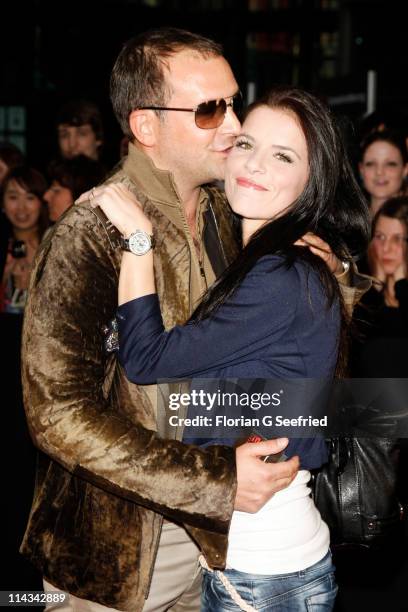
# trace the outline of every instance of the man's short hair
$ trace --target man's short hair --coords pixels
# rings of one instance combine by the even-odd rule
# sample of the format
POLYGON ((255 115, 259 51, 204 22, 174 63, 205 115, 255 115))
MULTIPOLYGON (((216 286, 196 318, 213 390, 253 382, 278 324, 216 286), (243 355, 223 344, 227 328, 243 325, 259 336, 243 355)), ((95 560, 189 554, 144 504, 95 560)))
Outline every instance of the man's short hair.
POLYGON ((221 45, 198 34, 175 28, 160 28, 142 33, 125 43, 114 65, 111 75, 110 85, 111 99, 115 115, 125 135, 133 141, 133 135, 129 126, 129 115, 133 110, 146 106, 165 106, 172 94, 163 69, 166 64, 166 59, 179 52, 185 50, 194 51, 204 57, 221 56, 223 52, 221 45))
POLYGON ((102 115, 100 110, 96 104, 90 101, 83 99, 77 99, 75 100, 71 100, 62 106, 57 113, 56 122, 56 126, 64 124, 71 126, 78 127, 87 124, 91 125, 97 140, 103 141, 104 136, 102 115))

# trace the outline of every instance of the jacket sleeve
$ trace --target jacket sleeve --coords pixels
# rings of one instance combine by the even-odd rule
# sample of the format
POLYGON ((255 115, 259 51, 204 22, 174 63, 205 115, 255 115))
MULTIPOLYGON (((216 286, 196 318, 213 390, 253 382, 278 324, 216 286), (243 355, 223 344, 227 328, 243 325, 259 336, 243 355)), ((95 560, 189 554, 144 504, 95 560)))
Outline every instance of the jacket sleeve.
POLYGON ((114 263, 115 255, 103 227, 88 207, 75 205, 41 246, 34 267, 25 316, 23 336, 22 370, 25 406, 31 435, 37 447, 74 474, 107 491, 143 505, 173 520, 221 533, 227 533, 235 499, 236 485, 235 452, 229 447, 215 446, 205 450, 176 441, 160 439, 156 433, 130 420, 117 407, 114 392, 106 395, 103 391, 108 357, 104 354, 102 328, 112 317, 117 306, 117 273, 114 263))
POLYGON ((168 331, 164 331, 157 294, 153 294, 133 300, 119 307, 117 314, 119 333, 119 357, 129 379, 140 384, 149 384, 165 378, 204 376, 209 372, 250 360, 255 354, 259 355, 285 335, 296 313, 299 284, 298 273, 294 267, 289 270, 282 266, 280 258, 268 257, 258 263, 231 297, 211 316, 197 323, 191 322, 183 326, 176 326, 168 331))

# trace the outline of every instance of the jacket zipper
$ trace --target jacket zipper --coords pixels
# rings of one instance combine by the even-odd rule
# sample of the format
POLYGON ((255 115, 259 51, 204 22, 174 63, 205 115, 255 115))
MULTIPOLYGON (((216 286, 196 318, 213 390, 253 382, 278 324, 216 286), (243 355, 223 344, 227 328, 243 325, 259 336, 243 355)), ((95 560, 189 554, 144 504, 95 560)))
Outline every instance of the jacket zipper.
MULTIPOLYGON (((183 224, 188 244, 190 248, 191 258, 192 261, 190 265, 189 270, 189 313, 191 314, 192 309, 191 296, 191 290, 192 268, 192 262, 196 264, 199 270, 201 278, 203 278, 207 287, 204 267, 197 254, 193 239, 192 238, 190 230, 182 208, 181 207, 181 212, 183 224)), ((202 240, 202 236, 199 236, 199 239, 202 240)))
POLYGON ((220 235, 218 222, 213 208, 212 201, 212 195, 211 197, 209 193, 209 207, 214 221, 215 227, 217 233, 218 241, 224 261, 226 268, 228 265, 228 260, 225 253, 224 246, 221 239, 220 235))
MULTIPOLYGON (((205 272, 202 263, 198 258, 193 240, 186 220, 183 211, 182 216, 183 223, 191 253, 193 258, 195 258, 199 268, 201 277, 206 281, 205 272)), ((155 545, 155 549, 149 575, 145 596, 145 600, 148 598, 150 591, 154 570, 155 562, 157 557, 160 541, 164 518, 161 515, 160 520, 160 525, 155 545)), ((226 265, 228 263, 222 242, 220 236, 218 223, 213 209, 211 196, 207 193, 209 200, 209 205, 214 222, 223 258, 226 265)), ((189 312, 191 312, 191 283, 192 267, 190 264, 189 273, 189 312)), ((201 241, 203 236, 198 236, 201 241)))

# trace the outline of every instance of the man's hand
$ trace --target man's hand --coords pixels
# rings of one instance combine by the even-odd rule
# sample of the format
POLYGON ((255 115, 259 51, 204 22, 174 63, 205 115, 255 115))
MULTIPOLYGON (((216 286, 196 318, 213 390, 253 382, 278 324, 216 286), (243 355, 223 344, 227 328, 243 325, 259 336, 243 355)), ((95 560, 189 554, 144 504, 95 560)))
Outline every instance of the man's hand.
POLYGON ((312 253, 320 257, 326 263, 330 270, 335 275, 340 275, 344 272, 342 263, 332 251, 328 243, 327 243, 313 233, 307 233, 299 240, 295 242, 296 245, 301 246, 308 247, 312 253))
POLYGON ((280 452, 287 446, 288 442, 287 438, 282 438, 256 443, 246 443, 240 446, 236 450, 237 478, 237 491, 234 509, 249 513, 255 513, 277 492, 287 487, 295 477, 299 469, 299 457, 294 457, 289 460, 276 463, 266 463, 262 461, 262 457, 280 452))

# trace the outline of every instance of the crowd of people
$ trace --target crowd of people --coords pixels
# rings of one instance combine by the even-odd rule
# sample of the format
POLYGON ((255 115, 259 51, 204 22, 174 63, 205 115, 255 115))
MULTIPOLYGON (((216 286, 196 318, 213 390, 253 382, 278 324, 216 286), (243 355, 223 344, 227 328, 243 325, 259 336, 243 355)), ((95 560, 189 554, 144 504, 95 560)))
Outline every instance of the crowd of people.
MULTIPOLYGON (((234 447, 234 440, 205 442, 184 438, 161 423, 157 405, 157 381, 182 377, 245 378, 408 378, 408 257, 407 132, 379 122, 360 136, 358 167, 352 168, 335 118, 315 95, 289 86, 276 87, 238 117, 240 89, 219 45, 196 34, 170 28, 145 33, 127 42, 116 60, 111 77, 111 103, 124 135, 124 158, 111 174, 100 159, 105 136, 99 108, 84 99, 64 104, 55 119, 59 152, 44 174, 30 165, 15 145, 0 142, 0 188, 2 211, 0 246, 0 323, 8 357, 5 369, 5 396, 15 400, 9 407, 11 445, 19 445, 20 460, 10 478, 6 583, 9 590, 63 590, 71 594, 66 609, 196 612, 200 610, 269 610, 354 609, 350 603, 342 609, 330 549, 330 534, 310 496, 309 474, 328 460, 324 440, 273 440, 234 447), (286 460, 267 464, 258 459, 284 451, 286 460), (109 345, 119 334, 119 352, 109 345)), ((343 579, 351 556, 337 559, 343 579)), ((391 587, 385 591, 394 611, 399 606, 391 587)))

